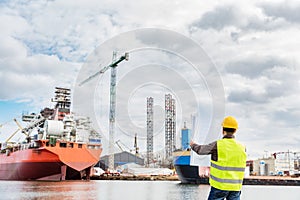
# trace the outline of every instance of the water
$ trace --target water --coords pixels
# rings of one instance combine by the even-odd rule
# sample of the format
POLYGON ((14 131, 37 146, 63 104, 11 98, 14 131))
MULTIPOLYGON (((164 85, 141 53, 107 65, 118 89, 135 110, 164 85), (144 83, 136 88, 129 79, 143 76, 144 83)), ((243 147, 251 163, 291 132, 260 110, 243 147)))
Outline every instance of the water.
MULTIPOLYGON (((70 199, 82 199, 86 200, 90 199, 113 200, 194 200, 206 200, 210 187, 207 185, 183 185, 176 181, 96 181, 80 181, 52 182, 22 181, 0 181, 0 199, 6 200, 11 199, 49 199, 53 200, 70 199)), ((242 195, 242 200, 292 200, 300 200, 300 187, 286 186, 243 186, 242 195)))

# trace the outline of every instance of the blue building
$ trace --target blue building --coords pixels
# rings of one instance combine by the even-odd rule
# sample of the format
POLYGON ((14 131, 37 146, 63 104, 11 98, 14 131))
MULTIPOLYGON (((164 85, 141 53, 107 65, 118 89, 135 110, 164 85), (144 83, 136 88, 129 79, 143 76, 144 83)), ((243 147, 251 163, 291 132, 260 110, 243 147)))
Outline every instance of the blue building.
POLYGON ((191 137, 191 130, 186 127, 186 125, 184 125, 184 127, 181 131, 181 146, 182 150, 186 150, 186 149, 190 148, 190 145, 189 145, 191 137))

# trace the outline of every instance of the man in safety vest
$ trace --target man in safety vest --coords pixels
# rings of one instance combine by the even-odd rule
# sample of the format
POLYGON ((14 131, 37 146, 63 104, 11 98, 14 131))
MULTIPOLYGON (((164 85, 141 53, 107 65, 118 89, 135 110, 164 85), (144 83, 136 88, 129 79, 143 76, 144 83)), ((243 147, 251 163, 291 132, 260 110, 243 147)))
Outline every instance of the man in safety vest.
POLYGON ((228 200, 240 200, 241 191, 244 175, 246 164, 246 157, 245 146, 240 143, 234 139, 234 134, 238 128, 238 124, 235 118, 231 116, 229 116, 224 119, 222 124, 223 130, 223 138, 221 139, 206 145, 201 145, 197 144, 192 141, 190 143, 191 149, 200 155, 204 155, 211 154, 211 158, 210 175, 209 182, 211 186, 211 190, 209 195, 208 200, 222 200, 226 198, 228 200))

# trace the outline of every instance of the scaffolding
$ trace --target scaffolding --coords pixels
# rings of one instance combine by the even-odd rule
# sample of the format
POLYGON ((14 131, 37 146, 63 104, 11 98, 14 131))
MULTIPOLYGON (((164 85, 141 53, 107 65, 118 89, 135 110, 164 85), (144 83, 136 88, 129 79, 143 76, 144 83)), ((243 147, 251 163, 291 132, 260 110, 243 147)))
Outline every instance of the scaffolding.
POLYGON ((151 165, 150 164, 153 160, 153 103, 154 101, 152 97, 148 97, 147 100, 147 162, 147 166, 151 165))
POLYGON ((176 112, 175 99, 173 99, 171 94, 166 94, 165 97, 165 156, 166 160, 170 160, 169 159, 176 148, 176 141, 175 137, 176 129, 176 112))

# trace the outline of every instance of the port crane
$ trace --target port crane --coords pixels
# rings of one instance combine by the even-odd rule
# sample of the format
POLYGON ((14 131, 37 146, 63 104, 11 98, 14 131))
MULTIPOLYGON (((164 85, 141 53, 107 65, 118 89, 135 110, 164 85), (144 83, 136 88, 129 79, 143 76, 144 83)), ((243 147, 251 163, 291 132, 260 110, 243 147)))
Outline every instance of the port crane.
POLYGON ((132 149, 131 149, 122 142, 120 141, 122 140, 117 140, 115 143, 123 153, 125 151, 123 147, 122 149, 122 146, 129 150, 131 153, 132 151, 132 149))
POLYGON ((2 124, 0 124, 0 128, 1 128, 5 125, 11 122, 13 120, 9 120, 7 121, 2 124))
POLYGON ((101 74, 105 73, 109 68, 111 69, 110 88, 110 103, 109 124, 109 157, 108 166, 109 170, 113 170, 114 168, 114 142, 115 122, 115 117, 116 97, 116 68, 120 62, 124 61, 124 60, 128 61, 129 57, 129 53, 126 53, 123 55, 118 59, 117 58, 117 54, 114 50, 113 54, 112 63, 102 68, 101 70, 90 76, 86 79, 79 83, 79 86, 81 86, 87 82, 88 82, 96 77, 101 74))
POLYGON ((130 153, 134 152, 135 155, 139 155, 139 147, 137 145, 137 134, 135 134, 134 141, 134 147, 135 148, 131 149, 120 140, 120 139, 115 142, 115 143, 119 148, 122 152, 125 151, 123 147, 122 149, 122 146, 129 150, 130 153))
MULTIPOLYGON (((28 139, 30 135, 30 134, 34 128, 40 125, 47 119, 43 118, 39 119, 35 121, 34 121, 33 117, 32 120, 28 120, 25 122, 32 122, 32 123, 25 127, 22 127, 22 126, 16 118, 13 119, 13 120, 16 124, 18 127, 18 129, 11 134, 7 140, 6 138, 6 143, 10 142, 10 141, 20 130, 28 139)), ((10 122, 11 121, 8 121, 2 124, 0 124, 0 128, 4 125, 10 122)))
POLYGON ((5 143, 8 143, 11 139, 12 138, 21 130, 23 134, 24 133, 28 138, 28 134, 22 130, 24 130, 24 129, 21 125, 17 120, 18 119, 14 118, 13 121, 17 124, 18 128, 15 132, 12 133, 8 139, 6 139, 5 143))

